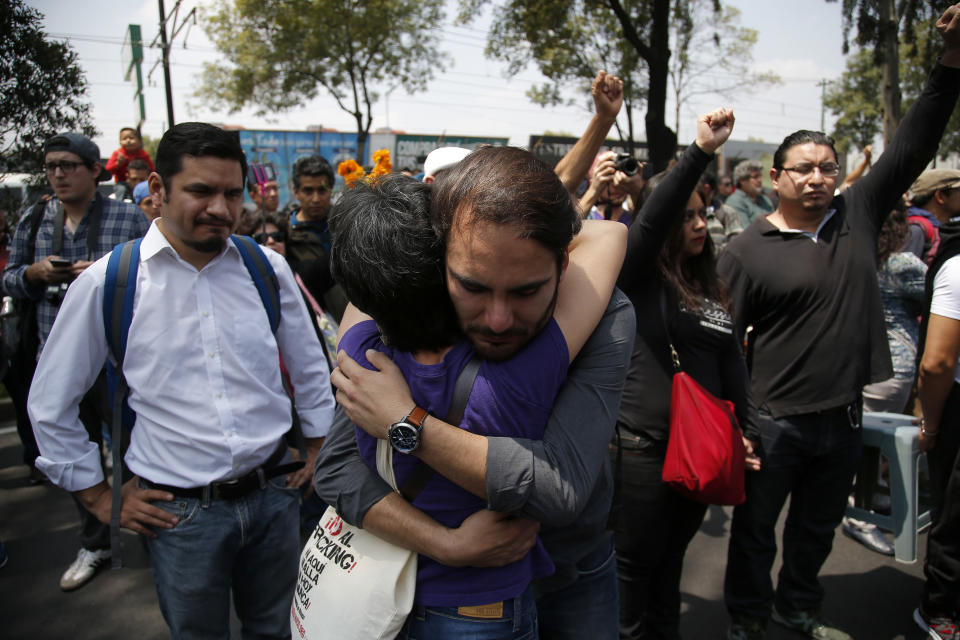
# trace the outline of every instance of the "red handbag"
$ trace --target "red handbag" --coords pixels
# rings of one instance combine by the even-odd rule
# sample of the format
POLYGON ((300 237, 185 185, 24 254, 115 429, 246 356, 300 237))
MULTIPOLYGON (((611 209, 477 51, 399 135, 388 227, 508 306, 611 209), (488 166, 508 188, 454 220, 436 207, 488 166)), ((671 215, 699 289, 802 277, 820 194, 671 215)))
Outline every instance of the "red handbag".
POLYGON ((698 502, 722 505, 738 505, 745 501, 745 457, 746 453, 732 403, 715 397, 687 374, 681 371, 673 376, 670 417, 670 434, 662 472, 662 480, 683 495, 698 502))
MULTIPOLYGON (((739 505, 745 501, 745 448, 732 403, 714 396, 681 369, 677 353, 671 341, 669 345, 675 370, 672 385, 670 412, 670 433, 662 473, 662 481, 689 499, 706 504, 739 505)), ((669 326, 666 322, 666 300, 661 297, 661 309, 669 337, 669 326)))

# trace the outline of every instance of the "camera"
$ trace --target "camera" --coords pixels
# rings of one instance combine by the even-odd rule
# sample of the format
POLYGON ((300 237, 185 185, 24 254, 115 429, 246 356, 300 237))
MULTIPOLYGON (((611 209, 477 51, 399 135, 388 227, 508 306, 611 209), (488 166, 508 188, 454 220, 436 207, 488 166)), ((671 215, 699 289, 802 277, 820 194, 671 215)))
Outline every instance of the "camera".
POLYGON ((64 282, 65 283, 51 284, 47 286, 44 294, 47 301, 56 306, 59 306, 62 302, 66 294, 69 284, 64 282))
POLYGON ((633 176, 639 171, 640 165, 638 161, 631 155, 627 153, 618 153, 616 157, 615 164, 616 170, 622 172, 628 176, 633 176))

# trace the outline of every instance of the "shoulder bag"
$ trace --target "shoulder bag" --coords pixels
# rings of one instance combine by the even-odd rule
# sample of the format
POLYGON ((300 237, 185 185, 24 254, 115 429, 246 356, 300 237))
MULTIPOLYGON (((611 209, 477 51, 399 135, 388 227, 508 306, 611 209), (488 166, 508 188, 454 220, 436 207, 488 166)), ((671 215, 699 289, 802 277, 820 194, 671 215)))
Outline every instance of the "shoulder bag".
POLYGON ((737 505, 745 501, 745 448, 732 403, 714 396, 681 369, 678 355, 671 338, 666 310, 666 294, 661 292, 661 311, 666 329, 669 347, 674 368, 670 409, 670 433, 662 473, 662 481, 689 499, 706 504, 737 505))
MULTIPOLYGON (((332 506, 327 508, 302 553, 291 613, 291 630, 294 639, 311 640, 334 638, 341 640, 388 640, 397 636, 412 608, 416 586, 417 554, 381 539, 372 533, 344 521, 332 506)), ((393 449, 385 439, 377 441, 377 470, 384 480, 411 502, 435 472, 422 462, 399 489, 392 468, 393 449)), ((480 364, 475 354, 458 376, 446 422, 459 425, 480 364)))

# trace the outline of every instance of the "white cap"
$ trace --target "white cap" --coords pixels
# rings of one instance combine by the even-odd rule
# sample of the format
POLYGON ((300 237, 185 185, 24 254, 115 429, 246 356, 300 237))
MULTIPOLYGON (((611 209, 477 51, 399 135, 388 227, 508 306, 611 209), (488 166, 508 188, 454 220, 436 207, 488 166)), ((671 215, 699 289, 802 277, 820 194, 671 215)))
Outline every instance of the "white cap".
POLYGON ((440 147, 430 152, 427 157, 424 163, 424 177, 429 177, 434 176, 439 171, 450 167, 456 164, 472 152, 471 150, 458 147, 440 147))

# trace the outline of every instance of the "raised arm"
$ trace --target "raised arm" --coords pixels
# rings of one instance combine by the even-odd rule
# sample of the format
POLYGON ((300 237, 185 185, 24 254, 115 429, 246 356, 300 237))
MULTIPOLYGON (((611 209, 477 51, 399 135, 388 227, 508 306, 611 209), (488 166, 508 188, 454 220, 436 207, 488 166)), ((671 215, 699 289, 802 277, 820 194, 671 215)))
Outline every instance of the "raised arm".
POLYGON ((623 101, 623 81, 600 70, 591 85, 591 94, 593 95, 596 111, 583 135, 569 152, 556 164, 555 171, 569 192, 574 192, 585 177, 595 157, 606 138, 611 127, 615 123, 623 101))
POLYGON ((872 156, 872 145, 866 145, 863 150, 864 158, 857 166, 857 167, 846 176, 839 188, 841 191, 845 190, 861 178, 862 178, 866 170, 870 165, 872 156))
POLYGON ((960 94, 960 3, 948 8, 935 25, 945 43, 945 52, 934 66, 927 83, 919 97, 901 121, 891 143, 877 161, 869 174, 857 182, 844 193, 845 197, 865 199, 863 210, 871 212, 872 222, 878 230, 895 203, 935 156, 940 140, 960 94))
POLYGON ((664 177, 644 203, 630 227, 627 254, 616 286, 629 293, 637 279, 644 276, 655 265, 670 228, 677 216, 683 216, 691 193, 715 151, 730 137, 734 123, 733 111, 726 109, 719 109, 698 118, 698 132, 696 142, 689 146, 679 161, 664 177))
POLYGON ((581 231, 572 241, 569 250, 569 262, 560 283, 554 317, 566 340, 571 361, 575 358, 603 315, 614 288, 623 260, 626 249, 627 231, 625 225, 610 221, 584 221, 581 231))

